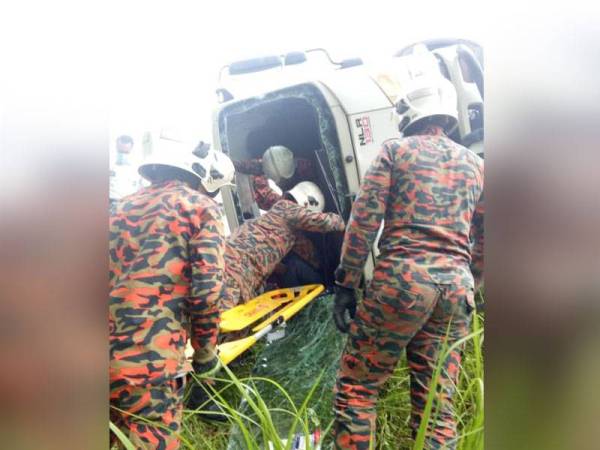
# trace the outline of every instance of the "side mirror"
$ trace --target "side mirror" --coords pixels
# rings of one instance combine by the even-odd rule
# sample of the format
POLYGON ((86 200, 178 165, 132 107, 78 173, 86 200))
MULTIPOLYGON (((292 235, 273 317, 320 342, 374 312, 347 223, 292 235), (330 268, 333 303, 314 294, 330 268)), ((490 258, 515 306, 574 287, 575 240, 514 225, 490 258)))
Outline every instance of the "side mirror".
POLYGON ((479 62, 471 50, 467 47, 463 45, 459 45, 457 49, 458 56, 462 62, 467 65, 470 73, 470 77, 476 85, 478 89, 482 99, 484 99, 484 82, 483 69, 479 62))

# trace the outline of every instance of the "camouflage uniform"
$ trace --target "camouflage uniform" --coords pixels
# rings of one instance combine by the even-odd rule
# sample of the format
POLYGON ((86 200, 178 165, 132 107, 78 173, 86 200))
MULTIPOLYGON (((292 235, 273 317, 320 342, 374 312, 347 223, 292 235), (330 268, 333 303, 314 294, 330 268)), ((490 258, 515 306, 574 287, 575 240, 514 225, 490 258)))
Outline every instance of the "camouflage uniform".
POLYGON ((237 305, 240 301, 244 302, 254 297, 257 290, 280 262, 294 246, 298 235, 298 230, 310 231, 323 233, 344 230, 344 221, 339 215, 332 213, 316 213, 291 201, 282 199, 275 203, 268 212, 256 219, 245 222, 227 239, 225 249, 225 292, 220 303, 220 309, 225 310, 237 305))
MULTIPOLYGON (((254 175, 252 177, 255 199, 259 208, 265 211, 270 210, 273 205, 283 198, 269 186, 268 179, 262 175, 262 165, 260 160, 257 159, 244 161, 233 161, 238 172, 254 175)), ((311 240, 301 231, 296 234, 296 241, 291 251, 298 255, 298 256, 312 267, 318 270, 321 266, 315 246, 311 240)), ((292 187, 299 182, 308 180, 312 178, 312 166, 308 160, 304 159, 296 159, 297 166, 293 177, 289 180, 285 180, 286 186, 292 187), (290 180, 293 180, 294 185, 290 180)))
MULTIPOLYGON (((379 244, 380 252, 371 282, 352 322, 335 389, 336 422, 334 428, 337 449, 367 450, 375 432, 376 414, 375 408, 379 389, 392 373, 400 357, 402 349, 406 348, 411 377, 412 428, 414 433, 418 429, 428 394, 428 389, 443 343, 450 345, 468 334, 473 302, 474 285, 478 286, 483 275, 483 162, 478 156, 447 138, 440 127, 431 126, 420 135, 387 141, 366 174, 359 194, 354 204, 344 241, 340 265, 336 271, 336 283, 349 288, 358 288, 364 265, 383 219, 384 227, 379 244)), ((456 431, 452 400, 461 360, 461 349, 455 349, 444 363, 439 385, 438 404, 432 415, 437 421, 428 424, 426 448, 453 448, 456 431)))
POLYGON ((221 210, 213 200, 178 181, 172 181, 145 188, 123 199, 110 220, 110 303, 109 308, 111 405, 126 412, 118 413, 114 408, 110 413, 139 448, 176 449, 179 445, 177 434, 180 429, 184 375, 192 369, 184 354, 189 328, 196 359, 201 362, 212 359, 218 334, 218 319, 217 300, 222 290, 223 268, 223 227, 221 210), (127 414, 132 413, 159 422, 154 427, 127 414))

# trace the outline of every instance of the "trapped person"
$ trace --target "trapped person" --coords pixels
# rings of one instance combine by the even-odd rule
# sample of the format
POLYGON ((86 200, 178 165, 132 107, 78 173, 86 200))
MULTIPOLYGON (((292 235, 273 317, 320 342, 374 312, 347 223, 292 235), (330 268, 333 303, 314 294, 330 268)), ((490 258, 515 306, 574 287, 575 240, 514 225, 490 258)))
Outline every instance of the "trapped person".
MULTIPOLYGON (((340 264, 336 272, 337 289, 333 318, 340 331, 350 332, 341 360, 335 390, 335 448, 340 449, 366 450, 375 446, 376 404, 380 388, 393 372, 405 348, 410 370, 410 391, 412 410, 410 425, 415 436, 420 425, 433 373, 443 346, 450 346, 469 333, 475 290, 479 287, 483 276, 483 160, 474 153, 450 140, 444 133, 455 126, 457 118, 455 89, 447 80, 414 79, 396 105, 404 138, 387 141, 365 175, 359 195, 354 203, 343 245, 340 264), (357 306, 355 292, 360 283, 364 265, 383 219, 384 227, 379 244, 380 254, 362 302, 357 306), (354 319, 349 326, 345 316, 346 309, 354 319)), ((462 347, 456 347, 444 361, 438 387, 437 401, 427 426, 426 449, 456 448, 456 424, 452 404, 460 369, 462 347)))
POLYGON ((216 305, 222 290, 224 241, 222 215, 219 205, 212 199, 222 186, 230 183, 234 174, 233 163, 223 153, 205 150, 199 157, 181 150, 182 144, 169 141, 170 151, 140 166, 139 172, 152 185, 120 200, 110 221, 109 273, 110 277, 109 316, 110 334, 110 392, 111 420, 124 431, 137 449, 175 449, 179 447, 178 435, 181 430, 182 402, 186 374, 193 368, 197 374, 210 373, 218 368, 218 359, 215 354, 218 331, 219 312, 216 305), (186 358, 184 352, 188 335, 194 350, 192 368, 186 358))
POLYGON ((295 245, 299 230, 323 233, 345 230, 343 219, 335 213, 323 213, 324 197, 318 186, 311 182, 302 182, 289 191, 263 215, 257 219, 246 221, 226 240, 225 251, 225 290, 219 305, 221 310, 227 310, 256 296, 257 290, 273 272, 277 266, 295 245))

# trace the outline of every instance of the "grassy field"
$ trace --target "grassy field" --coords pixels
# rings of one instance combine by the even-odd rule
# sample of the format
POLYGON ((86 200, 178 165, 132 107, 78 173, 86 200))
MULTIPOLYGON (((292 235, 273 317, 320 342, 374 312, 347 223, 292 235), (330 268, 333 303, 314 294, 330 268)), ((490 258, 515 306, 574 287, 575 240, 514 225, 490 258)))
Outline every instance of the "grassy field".
MULTIPOLYGON (((256 381, 249 373, 253 364, 251 353, 244 364, 235 366, 233 371, 227 370, 220 382, 221 392, 215 394, 230 423, 220 424, 209 424, 199 419, 203 411, 184 411, 182 448, 214 450, 226 450, 230 436, 231 424, 236 424, 245 450, 259 450, 268 449, 271 442, 273 450, 289 449, 278 435, 273 417, 275 411, 269 408, 256 387, 256 381), (247 406, 243 413, 238 412, 239 402, 243 398, 247 406), (253 434, 252 429, 261 431, 253 434)), ((483 354, 483 314, 476 314, 473 323, 472 333, 464 340, 465 348, 455 406, 459 435, 457 449, 462 450, 483 450, 484 399, 483 354)), ((424 444, 425 421, 415 440, 411 440, 408 420, 410 415, 409 382, 408 368, 403 361, 382 390, 378 407, 377 442, 375 450, 422 449, 424 444)), ((297 404, 290 400, 284 412, 294 419, 288 438, 297 433, 308 433, 312 426, 309 407, 313 393, 309 393, 304 402, 297 404)), ((430 389, 431 394, 428 400, 429 414, 435 416, 435 389, 430 389)), ((330 423, 320 425, 328 435, 330 423)), ((282 387, 273 382, 275 388, 285 393, 282 387)), ((432 384, 436 385, 435 375, 432 384)))

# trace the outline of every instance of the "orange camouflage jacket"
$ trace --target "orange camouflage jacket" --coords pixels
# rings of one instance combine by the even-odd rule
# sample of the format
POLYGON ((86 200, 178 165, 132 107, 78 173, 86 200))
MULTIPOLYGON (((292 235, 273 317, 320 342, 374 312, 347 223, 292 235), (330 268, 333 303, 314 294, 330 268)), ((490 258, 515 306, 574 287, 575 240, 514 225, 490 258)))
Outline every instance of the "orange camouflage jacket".
POLYGON ((336 273, 336 283, 353 289, 359 286, 364 265, 382 222, 384 226, 379 243, 380 254, 375 269, 375 277, 397 276, 400 271, 416 281, 443 284, 456 284, 471 288, 480 286, 483 276, 483 222, 484 212, 483 193, 484 171, 483 160, 474 153, 447 138, 440 127, 429 127, 424 134, 387 141, 365 175, 358 195, 353 205, 342 249, 341 261, 336 273))
POLYGON ((190 188, 182 182, 172 181, 145 188, 123 199, 110 219, 109 269, 110 279, 109 315, 110 335, 110 381, 120 380, 135 385, 158 383, 191 370, 184 354, 188 334, 187 327, 191 329, 191 343, 197 353, 209 359, 217 342, 219 314, 216 304, 222 290, 224 244, 222 214, 219 206, 210 198, 190 188))
POLYGON ((344 221, 339 215, 332 213, 321 213, 313 212, 289 200, 281 199, 272 206, 267 213, 256 219, 245 222, 227 239, 225 251, 225 264, 226 276, 232 277, 241 291, 242 300, 246 301, 255 296, 256 291, 290 250, 294 247, 299 235, 298 231, 308 231, 324 233, 344 230, 344 221))

